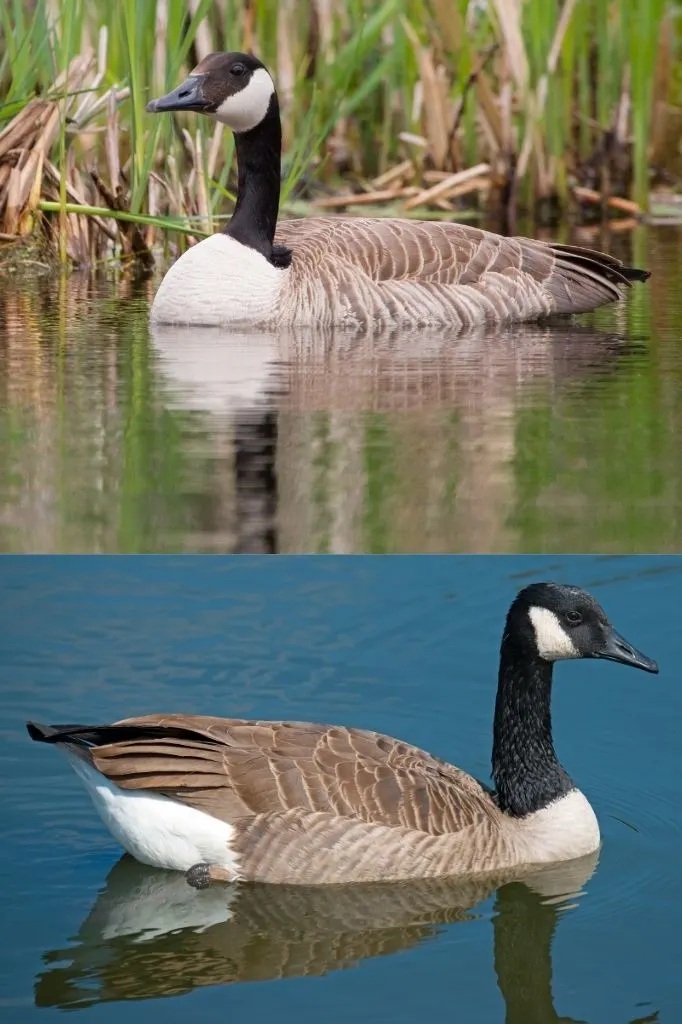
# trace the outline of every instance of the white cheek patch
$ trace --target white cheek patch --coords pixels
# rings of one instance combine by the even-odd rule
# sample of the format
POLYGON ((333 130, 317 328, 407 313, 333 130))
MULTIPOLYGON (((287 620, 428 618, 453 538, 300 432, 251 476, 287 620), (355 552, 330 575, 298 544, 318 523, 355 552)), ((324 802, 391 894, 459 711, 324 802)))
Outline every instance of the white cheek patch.
POLYGON ((214 113, 213 116, 236 132, 244 132, 253 129, 265 118, 275 87, 272 79, 267 71, 263 68, 259 68, 254 71, 248 84, 240 91, 224 100, 214 113))
POLYGON ((534 629, 538 653, 544 660, 553 661, 563 659, 580 658, 580 653, 568 634, 561 624, 556 614, 548 609, 540 606, 532 606, 529 610, 529 616, 534 629))

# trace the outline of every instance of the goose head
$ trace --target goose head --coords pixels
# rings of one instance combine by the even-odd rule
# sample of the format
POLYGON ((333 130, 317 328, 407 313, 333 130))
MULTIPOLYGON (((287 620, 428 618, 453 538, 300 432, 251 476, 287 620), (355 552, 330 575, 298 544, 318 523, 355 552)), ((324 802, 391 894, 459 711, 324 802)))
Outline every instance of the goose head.
POLYGON ((519 592, 508 613, 503 643, 511 641, 520 653, 532 660, 538 659, 551 663, 561 660, 582 658, 611 660, 653 673, 658 673, 658 664, 635 648, 614 629, 600 605, 589 593, 575 586, 542 582, 530 584, 519 592))
POLYGON ((276 89, 272 78, 262 63, 252 55, 238 52, 217 52, 208 55, 197 65, 183 83, 167 94, 148 103, 146 108, 148 112, 191 111, 205 114, 223 123, 236 133, 248 132, 262 123, 269 116, 278 115, 276 89))

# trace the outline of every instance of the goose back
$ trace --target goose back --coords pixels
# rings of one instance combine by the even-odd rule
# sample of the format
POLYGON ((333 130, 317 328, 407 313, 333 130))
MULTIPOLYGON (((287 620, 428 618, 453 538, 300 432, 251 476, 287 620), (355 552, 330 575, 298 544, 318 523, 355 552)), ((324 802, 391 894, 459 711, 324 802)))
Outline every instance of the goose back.
POLYGON ((470 226, 453 223, 361 218, 346 219, 315 218, 279 222, 275 242, 292 250, 291 270, 285 273, 278 304, 280 321, 295 323, 349 323, 449 325, 463 331, 481 323, 535 319, 554 314, 582 312, 620 298, 630 284, 630 271, 613 257, 586 249, 540 242, 524 238, 507 238, 470 226))
POLYGON ((498 812, 489 792, 467 773, 413 746, 372 731, 308 723, 230 719, 209 716, 153 715, 128 719, 94 732, 98 745, 88 749, 93 766, 121 788, 152 790, 186 803, 229 823, 256 815, 300 810, 327 813, 389 827, 401 826, 432 835, 443 835, 495 818, 498 812))

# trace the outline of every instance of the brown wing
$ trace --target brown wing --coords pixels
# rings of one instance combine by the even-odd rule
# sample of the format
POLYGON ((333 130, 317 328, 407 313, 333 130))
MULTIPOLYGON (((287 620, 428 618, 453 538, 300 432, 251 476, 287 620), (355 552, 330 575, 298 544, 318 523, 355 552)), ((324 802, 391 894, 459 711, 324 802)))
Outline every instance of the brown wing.
POLYGON ((456 832, 499 814, 487 791, 470 776, 414 747, 374 732, 302 723, 249 721, 196 716, 171 715, 136 717, 96 731, 96 744, 88 752, 96 768, 124 789, 155 791, 176 798, 231 823, 254 815, 297 809, 354 817, 368 823, 407 827, 435 835, 456 832), (115 742, 106 742, 109 727, 115 742))
POLYGON ((401 282, 437 286, 471 285, 483 289, 493 302, 497 295, 508 307, 511 284, 519 301, 535 301, 539 289, 544 299, 544 306, 555 312, 578 312, 619 298, 632 279, 646 279, 647 273, 626 268, 616 258, 592 250, 517 237, 509 238, 458 223, 360 218, 313 218, 279 222, 275 241, 293 249, 293 267, 298 266, 302 275, 318 273, 322 264, 338 279, 340 266, 359 268, 370 281, 380 284, 401 282))

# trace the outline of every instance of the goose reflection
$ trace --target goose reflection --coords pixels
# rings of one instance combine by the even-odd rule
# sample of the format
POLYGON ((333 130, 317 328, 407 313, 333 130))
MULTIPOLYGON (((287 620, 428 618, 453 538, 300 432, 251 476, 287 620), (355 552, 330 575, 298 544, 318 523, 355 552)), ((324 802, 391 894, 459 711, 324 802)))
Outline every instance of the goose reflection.
POLYGON ((166 403, 172 408, 210 414, 216 477, 230 480, 226 489, 229 494, 209 503, 217 520, 206 524, 207 532, 219 535, 231 534, 231 542, 225 546, 234 553, 273 553, 277 552, 276 521, 278 493, 275 465, 278 435, 278 425, 274 402, 283 385, 278 381, 279 351, 277 337, 272 334, 229 333, 213 329, 194 329, 175 327, 155 327, 152 332, 161 377, 166 385, 166 403))
POLYGON ((146 868, 125 855, 113 868, 72 946, 44 954, 45 967, 35 984, 35 1005, 74 1009, 104 1002, 177 996, 204 986, 321 975, 353 966, 366 959, 389 955, 434 940, 444 926, 471 919, 474 906, 497 890, 493 917, 495 970, 506 1008, 506 1024, 568 1024, 574 1018, 558 1016, 553 1005, 551 947, 558 916, 563 909, 573 905, 596 866, 597 854, 576 861, 544 867, 513 882, 499 875, 496 879, 436 880, 349 886, 294 887, 247 884, 196 891, 190 888, 182 875, 146 868))
MULTIPOLYGON (((527 408, 548 404, 562 417, 561 393, 570 391, 572 403, 589 388, 589 410, 638 349, 618 335, 568 322, 547 326, 521 325, 457 337, 434 331, 406 331, 389 334, 295 331, 253 334, 209 328, 154 327, 152 334, 164 404, 191 414, 199 451, 212 462, 211 489, 197 515, 212 549, 243 551, 261 552, 323 550, 340 553, 375 549, 365 534, 370 522, 380 535, 391 534, 391 551, 496 551, 516 548, 515 507, 519 490, 519 424, 527 408), (382 509, 375 511, 376 497, 381 496, 382 509)), ((200 537, 194 537, 194 549, 204 550, 200 537)))
POLYGON ((276 333, 157 325, 150 328, 160 374, 166 385, 166 398, 170 406, 230 417, 251 408, 256 413, 264 408, 322 408, 336 411, 362 409, 383 411, 394 408, 421 409, 438 401, 457 399, 491 386, 496 393, 502 387, 512 399, 519 388, 546 378, 558 383, 583 375, 610 375, 618 370, 624 358, 638 351, 637 345, 618 334, 560 319, 548 324, 507 325, 473 331, 457 338, 442 330, 403 330, 390 332, 290 329, 276 333))

